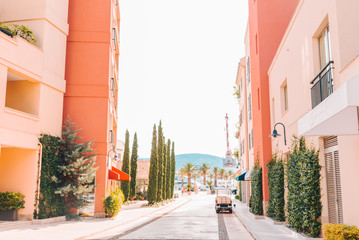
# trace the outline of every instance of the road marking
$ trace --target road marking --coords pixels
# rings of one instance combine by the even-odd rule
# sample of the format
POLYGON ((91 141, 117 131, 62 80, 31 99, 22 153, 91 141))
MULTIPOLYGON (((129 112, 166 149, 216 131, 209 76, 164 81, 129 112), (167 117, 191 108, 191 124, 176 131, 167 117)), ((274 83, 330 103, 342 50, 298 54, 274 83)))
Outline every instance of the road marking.
POLYGON ((183 206, 189 203, 192 199, 190 199, 180 205, 176 206, 175 208, 152 219, 135 227, 128 230, 120 234, 116 235, 111 238, 108 239, 112 240, 116 240, 119 239, 124 236, 136 231, 154 222, 170 213, 183 206))
POLYGON ((220 214, 216 215, 218 216, 218 232, 219 240, 229 240, 229 238, 226 226, 224 220, 223 214, 218 213, 220 214))

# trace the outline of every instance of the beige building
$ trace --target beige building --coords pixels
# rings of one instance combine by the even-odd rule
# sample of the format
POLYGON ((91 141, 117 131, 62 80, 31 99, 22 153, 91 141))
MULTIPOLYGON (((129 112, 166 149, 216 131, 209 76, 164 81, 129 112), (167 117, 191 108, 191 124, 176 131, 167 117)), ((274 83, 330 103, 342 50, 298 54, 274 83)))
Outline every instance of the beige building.
POLYGON ((250 174, 249 170, 253 167, 254 163, 253 144, 253 124, 252 120, 251 83, 250 85, 251 80, 250 75, 249 38, 248 25, 247 27, 246 34, 244 39, 246 56, 241 59, 239 63, 238 68, 236 83, 239 89, 239 130, 237 136, 239 143, 239 147, 238 156, 240 164, 240 171, 243 176, 245 181, 239 181, 239 184, 241 184, 242 192, 242 201, 249 205, 250 191, 250 185, 249 178, 250 174))
POLYGON ((33 44, 18 36, 10 37, 0 30, 0 191, 21 192, 25 197, 25 208, 19 210, 19 219, 33 219, 35 193, 38 186, 36 181, 39 177, 38 164, 41 160, 41 148, 38 144, 38 137, 42 133, 60 136, 62 124, 63 96, 65 89, 65 81, 64 77, 65 69, 66 40, 68 32, 67 18, 68 14, 68 1, 39 0, 35 1, 15 0, 10 1, 0 0, 0 21, 6 24, 15 24, 24 25, 32 30, 37 42, 33 44))
MULTIPOLYGON (((286 130, 287 142, 285 146, 283 136, 272 140, 272 151, 287 154, 291 147, 291 135, 307 136, 307 144, 312 144, 320 150, 320 163, 323 167, 321 173, 323 178, 321 183, 323 211, 322 216, 322 222, 341 223, 353 225, 359 225, 359 192, 356 185, 359 181, 359 137, 358 133, 359 99, 359 33, 357 25, 358 19, 359 0, 319 0, 313 1, 301 0, 286 31, 268 72, 270 89, 271 117, 272 130, 275 123, 280 122, 284 124, 286 130)), ((283 127, 277 127, 278 132, 283 135, 283 127)))

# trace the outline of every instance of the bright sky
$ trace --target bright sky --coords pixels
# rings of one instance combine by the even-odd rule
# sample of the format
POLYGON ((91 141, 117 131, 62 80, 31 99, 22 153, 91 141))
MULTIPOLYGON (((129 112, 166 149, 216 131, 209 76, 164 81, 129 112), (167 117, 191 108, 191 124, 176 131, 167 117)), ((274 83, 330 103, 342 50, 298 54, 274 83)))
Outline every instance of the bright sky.
POLYGON ((233 94, 239 59, 244 56, 244 38, 248 13, 247 0, 120 0, 121 23, 120 28, 120 60, 119 111, 119 139, 124 140, 126 128, 130 131, 131 147, 134 132, 137 132, 139 143, 139 157, 150 157, 153 124, 158 124, 161 118, 165 137, 175 141, 176 154, 189 153, 197 153, 210 154, 223 157, 226 151, 225 114, 229 113, 229 136, 231 149, 238 147, 238 142, 235 136, 235 124, 238 120, 239 110, 238 104, 233 94))

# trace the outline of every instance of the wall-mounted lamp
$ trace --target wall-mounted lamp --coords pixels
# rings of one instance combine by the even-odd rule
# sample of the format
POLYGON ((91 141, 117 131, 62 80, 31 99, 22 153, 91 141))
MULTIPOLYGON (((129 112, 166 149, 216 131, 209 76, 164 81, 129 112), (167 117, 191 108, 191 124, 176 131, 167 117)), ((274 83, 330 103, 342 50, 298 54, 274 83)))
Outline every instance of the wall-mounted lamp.
POLYGON ((286 146, 286 136, 285 127, 283 123, 279 122, 275 124, 274 127, 273 131, 271 135, 268 136, 270 137, 274 137, 274 138, 278 136, 282 136, 277 132, 276 127, 278 124, 279 124, 283 126, 284 134, 284 143, 286 146))
POLYGON ((110 154, 112 152, 114 152, 114 155, 112 159, 117 162, 119 159, 118 155, 115 149, 115 145, 114 144, 110 150, 109 149, 107 156, 108 154, 108 167, 111 168, 111 164, 109 163, 111 163, 111 159, 110 154))

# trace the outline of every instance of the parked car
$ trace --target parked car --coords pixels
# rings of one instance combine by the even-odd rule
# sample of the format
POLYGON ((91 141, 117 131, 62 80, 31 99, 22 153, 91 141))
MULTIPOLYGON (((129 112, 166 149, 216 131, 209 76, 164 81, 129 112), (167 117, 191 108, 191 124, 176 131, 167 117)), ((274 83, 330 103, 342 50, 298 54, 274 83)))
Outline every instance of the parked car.
POLYGON ((216 188, 215 190, 216 196, 215 203, 215 207, 216 213, 222 212, 225 211, 229 211, 229 213, 232 213, 233 209, 233 206, 231 197, 232 193, 231 189, 225 188, 216 188))

